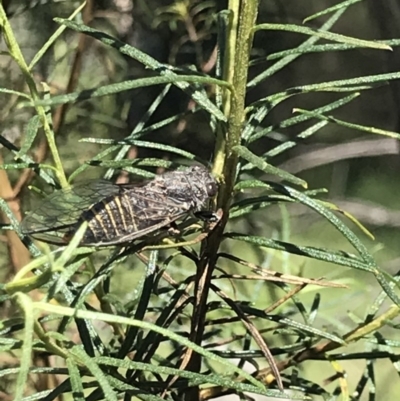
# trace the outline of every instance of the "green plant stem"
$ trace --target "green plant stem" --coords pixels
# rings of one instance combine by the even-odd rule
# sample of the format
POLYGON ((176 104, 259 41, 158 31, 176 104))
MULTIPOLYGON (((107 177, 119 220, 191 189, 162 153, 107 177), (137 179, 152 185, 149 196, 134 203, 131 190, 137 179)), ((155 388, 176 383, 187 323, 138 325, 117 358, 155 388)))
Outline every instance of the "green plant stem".
MULTIPOLYGON (((240 5, 238 1, 234 0, 235 1, 229 0, 229 7, 230 14, 229 18, 228 35, 226 39, 227 46, 224 53, 222 56, 223 65, 222 66, 222 79, 231 84, 233 83, 233 76, 235 64, 235 51, 237 40, 237 30, 239 18, 240 5)), ((213 171, 216 177, 221 177, 223 174, 226 157, 226 140, 227 128, 225 124, 218 124, 216 132, 216 141, 214 154, 213 171)), ((231 104, 232 94, 237 90, 229 91, 222 87, 217 87, 217 90, 222 92, 223 111, 225 116, 229 116, 231 108, 231 104)))
MULTIPOLYGON (((40 96, 33 78, 30 72, 23 55, 17 42, 10 24, 7 18, 5 11, 1 2, 0 3, 0 25, 2 29, 5 40, 11 56, 17 63, 24 77, 29 89, 32 103, 40 100, 40 96)), ((65 175, 55 142, 54 133, 51 128, 50 123, 47 117, 46 112, 43 106, 35 106, 36 111, 41 121, 56 168, 56 174, 62 188, 68 187, 68 182, 65 175)))
MULTIPOLYGON (((234 147, 240 145, 242 129, 245 118, 245 106, 246 88, 249 64, 249 56, 253 39, 253 29, 256 19, 258 6, 258 2, 253 0, 244 0, 240 2, 237 0, 231 0, 230 5, 233 9, 234 13, 238 13, 238 5, 240 4, 237 38, 233 60, 233 66, 229 66, 229 70, 234 72, 226 77, 235 89, 227 99, 229 112, 227 129, 224 152, 224 166, 223 171, 224 181, 218 201, 218 206, 222 208, 226 215, 229 209, 233 187, 236 180, 236 170, 238 162, 238 155, 233 151, 234 147)), ((232 46, 234 41, 229 41, 232 46)))
MULTIPOLYGON (((231 29, 235 30, 229 34, 228 43, 229 48, 225 54, 228 65, 222 67, 224 74, 223 78, 233 85, 234 91, 223 96, 224 108, 228 122, 226 127, 220 127, 216 144, 214 163, 214 173, 223 172, 224 181, 221 186, 218 198, 218 207, 222 209, 223 213, 222 219, 210 236, 203 244, 200 259, 197 266, 195 293, 195 302, 191 326, 191 340, 200 345, 202 341, 204 333, 211 277, 216 263, 218 250, 222 239, 224 228, 228 219, 230 205, 234 186, 236 179, 236 171, 238 163, 238 156, 234 151, 234 147, 240 145, 241 139, 242 125, 245 119, 245 101, 247 77, 249 65, 249 57, 253 36, 253 28, 255 24, 258 6, 258 0, 229 0, 229 9, 233 14, 231 29), (223 131, 227 135, 222 137, 223 131)), ((192 354, 186 369, 199 373, 201 369, 201 356, 197 354, 192 354)), ((195 387, 186 391, 185 400, 195 401, 199 399, 199 389, 195 387)))

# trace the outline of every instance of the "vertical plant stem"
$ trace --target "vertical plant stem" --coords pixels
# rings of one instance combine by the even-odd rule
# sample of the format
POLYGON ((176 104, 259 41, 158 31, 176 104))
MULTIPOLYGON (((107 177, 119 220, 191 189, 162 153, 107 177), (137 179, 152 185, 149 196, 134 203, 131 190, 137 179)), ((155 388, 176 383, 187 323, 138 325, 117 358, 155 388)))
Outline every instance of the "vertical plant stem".
POLYGON ((233 85, 234 91, 230 92, 226 90, 226 94, 224 97, 224 111, 228 119, 225 135, 223 139, 219 138, 216 145, 214 163, 214 172, 218 175, 222 173, 224 178, 219 195, 218 206, 222 208, 226 215, 228 212, 233 188, 236 178, 236 170, 238 162, 238 156, 232 151, 233 147, 240 144, 242 128, 245 117, 245 102, 247 78, 249 65, 249 56, 253 39, 253 28, 255 24, 258 6, 258 1, 254 0, 230 0, 229 7, 233 13, 232 30, 228 39, 228 48, 224 59, 226 62, 223 67, 224 74, 223 78, 233 85))
MULTIPOLYGON (((0 25, 2 29, 5 40, 11 56, 17 63, 24 77, 30 92, 32 102, 35 102, 40 99, 40 96, 33 78, 30 72, 23 55, 17 42, 10 24, 8 20, 4 9, 0 1, 0 25)), ((61 186, 65 189, 68 185, 56 145, 53 131, 51 128, 50 122, 46 115, 46 112, 43 106, 35 106, 36 111, 40 118, 56 168, 56 174, 61 186)))
MULTIPOLYGON (((237 42, 237 31, 240 7, 240 2, 236 0, 229 0, 229 24, 227 36, 224 40, 226 44, 225 53, 221 55, 222 63, 222 79, 232 84, 235 64, 235 50, 237 42)), ((226 144, 227 126, 224 124, 218 124, 217 126, 215 150, 214 153, 213 172, 216 177, 222 177, 224 171, 224 167, 226 159, 226 144)), ((229 118, 231 107, 232 91, 222 87, 218 87, 217 90, 222 92, 223 111, 225 116, 229 118)))
MULTIPOLYGON (((229 5, 230 10, 233 14, 232 27, 233 31, 228 39, 229 46, 235 46, 226 51, 228 66, 223 66, 224 79, 231 83, 234 89, 233 93, 224 95, 224 110, 227 114, 228 125, 219 131, 219 135, 225 131, 225 137, 220 136, 216 144, 214 173, 223 172, 223 179, 218 200, 218 205, 223 211, 222 221, 203 244, 197 270, 195 293, 195 302, 191 326, 191 340, 197 344, 201 345, 204 333, 211 277, 217 260, 218 251, 223 234, 224 228, 228 219, 233 189, 236 179, 236 171, 238 163, 238 156, 233 151, 234 146, 240 145, 242 126, 245 119, 245 100, 247 79, 249 64, 249 58, 253 37, 253 28, 255 24, 258 6, 258 0, 230 0, 229 5)), ((186 368, 191 371, 200 372, 201 368, 201 357, 196 354, 192 354, 186 368)), ((191 388, 185 395, 185 401, 198 401, 199 393, 198 388, 191 388)))
POLYGON ((238 28, 238 35, 235 56, 235 68, 232 80, 232 84, 235 89, 231 96, 231 106, 228 118, 228 129, 226 139, 225 153, 226 155, 224 171, 225 184, 221 191, 221 196, 219 200, 219 205, 227 214, 230 203, 233 188, 236 178, 236 170, 238 162, 238 158, 237 154, 233 152, 233 148, 240 144, 243 123, 245 119, 245 106, 246 88, 249 64, 249 57, 253 39, 253 30, 256 20, 258 2, 254 0, 243 0, 241 6, 238 28))

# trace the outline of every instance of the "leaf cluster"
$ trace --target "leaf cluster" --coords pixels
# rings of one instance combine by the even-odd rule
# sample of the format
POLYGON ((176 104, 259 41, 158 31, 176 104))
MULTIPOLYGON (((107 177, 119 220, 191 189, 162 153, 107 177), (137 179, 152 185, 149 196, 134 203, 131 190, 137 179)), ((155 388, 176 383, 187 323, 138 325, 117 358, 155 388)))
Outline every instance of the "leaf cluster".
POLYGON ((0 91, 11 98, 10 108, 31 111, 19 146, 1 134, 0 140, 6 159, 0 167, 2 173, 35 173, 39 185, 65 189, 94 167, 110 180, 122 171, 150 180, 157 172, 197 162, 206 164, 212 159, 212 170, 221 184, 214 208, 222 212, 222 219, 210 229, 189 219, 180 226, 180 235, 172 239, 164 233, 150 240, 145 238, 128 247, 102 250, 78 246, 86 228, 82 226, 67 246, 54 249, 37 244, 21 233, 18 216, 5 195, 0 200, 0 207, 4 217, 4 231, 10 244, 20 240, 29 258, 2 287, 1 302, 5 306, 0 331, 0 352, 12 361, 0 369, 1 380, 12 378, 7 389, 16 400, 52 400, 69 395, 75 400, 128 399, 152 400, 205 400, 233 393, 247 400, 258 395, 288 399, 305 399, 311 395, 319 399, 359 399, 368 386, 375 389, 376 361, 386 358, 398 372, 398 341, 386 337, 387 329, 399 330, 394 320, 399 314, 398 275, 391 276, 381 268, 361 238, 370 233, 351 215, 320 198, 325 188, 310 188, 305 180, 277 167, 276 160, 322 131, 328 125, 399 139, 399 134, 381 128, 352 123, 334 116, 335 111, 352 103, 364 93, 399 77, 399 71, 297 86, 246 103, 246 94, 304 55, 315 52, 348 51, 359 48, 383 51, 399 44, 399 40, 367 41, 332 32, 340 17, 361 0, 347 0, 308 18, 306 22, 327 18, 318 30, 299 25, 257 22, 258 1, 232 1, 210 21, 214 2, 176 2, 176 8, 159 9, 157 25, 166 20, 175 28, 184 20, 203 24, 217 35, 217 56, 213 72, 204 72, 200 65, 178 66, 162 62, 106 31, 79 21, 85 2, 67 18, 54 18, 59 26, 28 64, 4 8, 0 4, 0 23, 7 47, 7 56, 17 65, 26 85, 19 90, 3 86, 0 91), (162 86, 161 91, 131 131, 122 138, 81 135, 78 146, 93 145, 98 151, 73 170, 67 172, 62 159, 62 142, 58 139, 52 111, 84 102, 91 104, 135 89, 162 86), (84 37, 137 63, 152 74, 52 96, 49 86, 36 80, 35 67, 66 33, 84 37), (380 287, 360 317, 348 316, 344 282, 290 274, 312 260, 323 268, 352 269, 357 277, 369 274, 380 287), (345 250, 330 242, 322 247, 297 243, 290 237, 290 206, 296 204, 306 207, 332 226, 346 244, 345 250), (203 117, 214 139, 214 150, 206 159, 172 141, 159 141, 157 133, 194 115, 203 117), (307 37, 297 48, 258 58, 251 57, 253 38, 265 30, 290 31, 307 37), (274 125, 266 123, 268 115, 287 100, 316 92, 330 93, 336 97, 312 110, 294 109, 294 114, 274 125), (173 87, 184 93, 195 106, 153 122, 152 118, 173 87), (262 151, 264 141, 274 139, 282 128, 295 127, 297 134, 262 151), (309 376, 303 366, 310 361, 324 361, 324 381, 309 376), (263 225, 270 211, 279 212, 283 225, 275 232, 268 232, 263 225), (30 379, 43 376, 54 378, 56 385, 30 392, 30 379), (363 374, 346 374, 341 362, 350 359, 365 362, 363 374), (328 316, 321 296, 325 293, 341 308, 339 316, 328 316), (38 158, 35 149, 45 146, 49 158, 38 158), (262 63, 269 66, 248 78, 249 71, 262 63), (144 157, 130 157, 132 148, 144 157), (320 322, 330 322, 327 331, 320 322))

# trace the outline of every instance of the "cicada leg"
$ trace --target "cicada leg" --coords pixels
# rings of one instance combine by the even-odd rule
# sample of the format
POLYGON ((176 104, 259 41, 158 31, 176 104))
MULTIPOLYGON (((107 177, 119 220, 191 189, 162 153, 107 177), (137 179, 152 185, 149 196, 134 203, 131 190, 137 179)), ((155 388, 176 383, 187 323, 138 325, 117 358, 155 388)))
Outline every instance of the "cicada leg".
POLYGON ((205 231, 201 233, 194 239, 188 241, 171 243, 163 245, 149 245, 142 248, 142 252, 144 250, 167 249, 179 247, 190 246, 194 245, 202 241, 213 231, 220 221, 222 217, 223 213, 222 209, 220 209, 216 212, 212 214, 215 216, 215 220, 210 223, 205 231))
POLYGON ((199 211, 194 213, 194 216, 199 219, 208 222, 216 222, 220 220, 220 218, 218 215, 218 210, 217 212, 209 211, 199 211))
POLYGON ((179 235, 181 232, 178 227, 176 223, 177 222, 171 222, 169 226, 167 227, 168 233, 171 236, 175 236, 173 237, 179 236, 179 235))

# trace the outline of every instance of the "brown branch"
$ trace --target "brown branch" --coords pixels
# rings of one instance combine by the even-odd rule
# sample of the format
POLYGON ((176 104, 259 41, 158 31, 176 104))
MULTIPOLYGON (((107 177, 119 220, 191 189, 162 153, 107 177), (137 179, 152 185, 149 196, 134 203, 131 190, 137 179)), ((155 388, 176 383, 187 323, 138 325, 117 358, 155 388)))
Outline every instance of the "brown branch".
MULTIPOLYGON (((75 52, 69 79, 66 90, 66 93, 70 93, 74 91, 77 85, 79 78, 81 70, 83 57, 89 39, 87 35, 81 33, 79 36, 79 40, 77 48, 75 52)), ((53 124, 54 132, 58 132, 63 124, 67 110, 70 104, 66 103, 59 106, 54 114, 53 119, 53 124)), ((87 0, 87 3, 82 12, 82 17, 84 25, 89 25, 93 18, 93 6, 94 8, 93 0, 87 0)))

